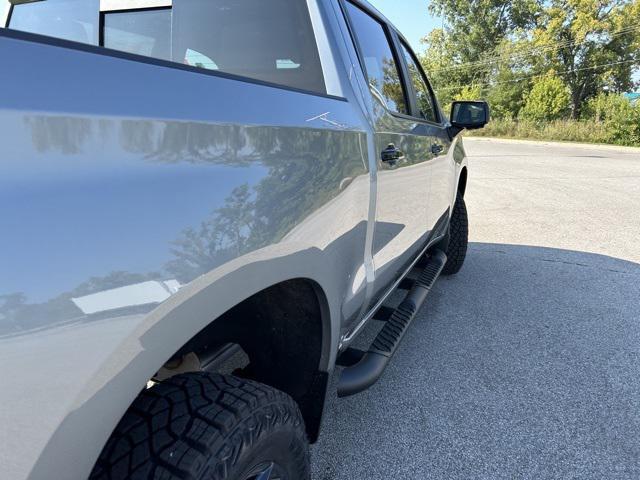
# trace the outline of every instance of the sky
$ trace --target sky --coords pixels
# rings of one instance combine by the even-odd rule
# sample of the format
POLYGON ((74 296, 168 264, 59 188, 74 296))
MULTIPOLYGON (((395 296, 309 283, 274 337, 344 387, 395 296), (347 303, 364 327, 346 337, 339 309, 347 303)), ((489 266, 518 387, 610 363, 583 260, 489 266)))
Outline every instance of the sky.
POLYGON ((414 50, 421 52, 425 50, 424 45, 420 44, 420 39, 425 36, 434 28, 441 26, 441 19, 431 16, 428 10, 429 0, 368 0, 373 5, 391 21, 403 34, 411 44, 414 50))

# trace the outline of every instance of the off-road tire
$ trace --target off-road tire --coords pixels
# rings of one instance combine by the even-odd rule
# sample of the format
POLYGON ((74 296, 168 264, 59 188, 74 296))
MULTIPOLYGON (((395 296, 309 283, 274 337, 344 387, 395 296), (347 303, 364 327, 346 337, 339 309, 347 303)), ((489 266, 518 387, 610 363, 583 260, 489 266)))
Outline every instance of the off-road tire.
POLYGON ((284 393, 265 385, 231 376, 203 373, 191 373, 176 376, 143 391, 134 402, 122 419, 104 448, 90 476, 92 480, 147 479, 178 480, 243 480, 252 478, 252 469, 273 461, 278 466, 278 477, 288 480, 306 480, 310 479, 309 448, 302 417, 295 401, 284 393))
POLYGON ((458 194, 454 205, 453 212, 450 222, 449 242, 446 253, 448 259, 442 273, 444 275, 452 275, 458 273, 462 267, 467 254, 469 230, 468 225, 468 219, 465 201, 461 194, 458 194))

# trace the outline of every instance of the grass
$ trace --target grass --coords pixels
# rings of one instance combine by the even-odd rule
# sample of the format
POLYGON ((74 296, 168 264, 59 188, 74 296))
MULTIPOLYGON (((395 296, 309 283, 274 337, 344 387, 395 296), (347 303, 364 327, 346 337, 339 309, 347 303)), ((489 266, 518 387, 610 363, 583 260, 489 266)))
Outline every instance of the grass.
POLYGON ((616 128, 612 128, 611 124, 594 120, 559 120, 547 122, 538 122, 508 119, 497 119, 490 122, 484 129, 470 132, 469 136, 506 138, 532 140, 551 141, 561 141, 632 146, 640 146, 640 139, 632 132, 628 135, 616 128))

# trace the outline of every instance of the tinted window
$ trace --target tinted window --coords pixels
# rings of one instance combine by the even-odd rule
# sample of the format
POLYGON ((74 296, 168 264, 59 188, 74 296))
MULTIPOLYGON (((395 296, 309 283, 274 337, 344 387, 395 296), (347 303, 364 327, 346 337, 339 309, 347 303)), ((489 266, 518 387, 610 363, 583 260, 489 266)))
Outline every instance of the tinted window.
POLYGON ((171 9, 159 9, 157 10, 133 11, 114 13, 105 13, 104 18, 103 43, 105 47, 118 50, 167 60, 171 60, 171 9))
POLYGON ((386 34, 382 24, 354 5, 347 3, 347 7, 353 28, 359 44, 370 86, 391 111, 408 114, 404 91, 397 66, 386 34))
POLYGON ((417 104, 420 116, 432 122, 437 122, 437 116, 434 101, 431 92, 413 55, 406 46, 402 43, 402 51, 406 61, 410 76, 417 98, 417 104))
POLYGON ((89 44, 98 44, 99 0, 48 0, 40 2, 15 5, 10 18, 10 28, 23 31, 89 44))
POLYGON ((173 61, 211 70, 216 70, 289 86, 324 93, 325 87, 321 65, 306 2, 299 0, 182 0, 174 2, 174 34, 173 61))
MULTIPOLYGON (((97 45, 100 36, 102 45, 109 48, 171 61, 204 69, 220 71, 319 93, 326 93, 322 68, 306 0, 176 0, 171 8, 141 9, 145 2, 131 2, 135 8, 103 12, 103 30, 99 33, 100 0, 47 0, 15 6, 10 23, 10 28, 97 45)), ((150 1, 150 6, 158 3, 150 1)))

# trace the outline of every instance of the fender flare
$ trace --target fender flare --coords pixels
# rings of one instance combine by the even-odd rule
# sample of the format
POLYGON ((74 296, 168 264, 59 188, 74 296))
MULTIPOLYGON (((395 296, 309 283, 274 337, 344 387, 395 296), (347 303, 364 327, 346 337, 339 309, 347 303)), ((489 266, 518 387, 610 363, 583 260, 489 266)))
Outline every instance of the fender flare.
POLYGON ((50 467, 60 458, 67 458, 71 450, 78 462, 70 462, 65 468, 68 472, 67 478, 75 478, 80 471, 87 478, 96 460, 118 422, 147 382, 172 355, 195 335, 224 313, 248 298, 271 286, 290 280, 303 279, 311 281, 316 287, 322 315, 323 340, 319 371, 329 374, 335 363, 340 332, 339 322, 331 320, 340 317, 339 288, 333 280, 331 264, 323 251, 315 247, 291 252, 291 245, 284 251, 276 245, 236 259, 193 281, 141 319, 132 333, 122 340, 83 388, 68 413, 52 435, 30 474, 31 479, 49 479, 50 467))

